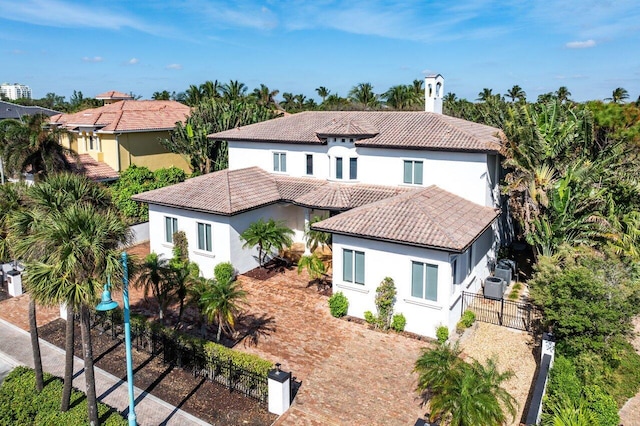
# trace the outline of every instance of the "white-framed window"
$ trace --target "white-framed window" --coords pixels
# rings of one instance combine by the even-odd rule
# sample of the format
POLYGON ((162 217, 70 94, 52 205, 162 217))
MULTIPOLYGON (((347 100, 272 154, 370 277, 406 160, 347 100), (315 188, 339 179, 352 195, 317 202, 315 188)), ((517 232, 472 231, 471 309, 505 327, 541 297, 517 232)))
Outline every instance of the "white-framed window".
POLYGON ((343 249, 343 281, 358 284, 364 285, 365 275, 365 254, 364 252, 347 249, 343 249))
POLYGON ((404 160, 404 164, 403 183, 408 184, 423 185, 423 162, 414 160, 404 160))
POLYGON ((467 275, 470 275, 473 270, 475 263, 473 249, 473 242, 469 247, 468 251, 467 266, 467 275))
POLYGON ((411 296, 432 301, 437 301, 438 297, 438 266, 421 262, 412 261, 412 281, 411 296))
POLYGON ((274 152, 273 155, 273 170, 276 172, 286 172, 286 153, 284 152, 274 152))
POLYGON ((336 165, 335 171, 335 175, 336 179, 342 179, 343 177, 343 158, 341 157, 336 157, 335 160, 335 167, 336 165))
POLYGON ((311 154, 306 154, 306 174, 309 175, 313 175, 313 155, 311 154))
POLYGON ((353 158, 349 158, 349 179, 352 180, 357 180, 357 157, 351 157, 353 158))
POLYGON ((212 250, 212 233, 211 229, 212 229, 210 224, 203 223, 197 222, 197 244, 199 250, 211 252, 212 250))
POLYGON ((173 234, 178 231, 178 219, 174 217, 166 216, 165 217, 165 241, 168 243, 173 243, 173 234))

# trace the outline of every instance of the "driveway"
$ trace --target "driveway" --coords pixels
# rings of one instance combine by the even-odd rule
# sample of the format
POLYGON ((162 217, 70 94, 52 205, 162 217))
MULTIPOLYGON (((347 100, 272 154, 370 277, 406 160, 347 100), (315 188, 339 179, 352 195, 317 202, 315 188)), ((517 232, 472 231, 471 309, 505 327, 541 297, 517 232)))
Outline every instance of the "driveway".
POLYGON ((279 425, 336 425, 347 424, 402 425, 413 424, 424 412, 414 391, 417 377, 411 370, 421 351, 429 343, 398 335, 371 330, 365 325, 331 317, 328 307, 328 297, 319 294, 315 286, 308 288, 308 276, 292 269, 261 282, 244 276, 239 277, 248 293, 249 306, 247 318, 263 326, 262 330, 247 338, 237 346, 240 350, 256 354, 274 362, 280 362, 284 370, 292 372, 301 386, 292 406, 275 424, 279 425))

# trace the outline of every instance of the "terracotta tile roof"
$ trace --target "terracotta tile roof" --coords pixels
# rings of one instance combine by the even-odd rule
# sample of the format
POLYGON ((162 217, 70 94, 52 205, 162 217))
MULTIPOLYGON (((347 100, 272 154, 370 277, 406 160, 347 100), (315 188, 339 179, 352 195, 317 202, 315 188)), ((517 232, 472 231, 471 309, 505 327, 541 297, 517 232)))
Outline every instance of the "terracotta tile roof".
MULTIPOLYGON (((100 162, 94 159, 88 154, 79 154, 78 163, 76 163, 76 170, 92 180, 97 181, 105 181, 118 179, 119 175, 116 171, 104 162, 100 162)), ((68 157, 69 161, 73 163, 75 159, 68 157)))
POLYGON ((88 109, 72 114, 61 114, 51 117, 51 124, 59 124, 71 129, 79 127, 99 127, 98 132, 111 133, 139 131, 169 130, 174 128, 176 122, 183 122, 190 113, 190 107, 174 101, 139 100, 123 100, 123 101, 110 104, 98 108, 88 109))
POLYGON ((224 170, 189 179, 181 183, 167 187, 154 190, 133 196, 133 200, 156 204, 225 215, 235 214, 279 201, 281 197, 274 179, 270 174, 257 167, 235 170, 224 170))
POLYGON ((360 137, 355 146, 440 150, 487 152, 499 152, 503 135, 499 129, 440 114, 424 112, 320 111, 307 111, 209 135, 213 139, 233 141, 278 142, 301 144, 326 144, 326 136, 343 136, 360 137))
POLYGON ((362 206, 340 214, 313 225, 313 228, 321 231, 413 245, 432 248, 452 250, 462 252, 486 229, 490 226, 499 214, 499 210, 478 205, 435 186, 431 186, 424 189, 416 189, 407 193, 362 206))
POLYGON ((394 196, 407 191, 407 188, 391 187, 378 185, 326 182, 325 185, 320 186, 306 193, 298 195, 293 201, 297 204, 309 207, 320 208, 325 208, 333 210, 347 210, 394 196))
POLYGON ((114 100, 118 99, 123 100, 131 100, 134 98, 129 94, 128 94, 113 90, 114 91, 109 91, 98 95, 94 98, 96 99, 103 100, 114 100))

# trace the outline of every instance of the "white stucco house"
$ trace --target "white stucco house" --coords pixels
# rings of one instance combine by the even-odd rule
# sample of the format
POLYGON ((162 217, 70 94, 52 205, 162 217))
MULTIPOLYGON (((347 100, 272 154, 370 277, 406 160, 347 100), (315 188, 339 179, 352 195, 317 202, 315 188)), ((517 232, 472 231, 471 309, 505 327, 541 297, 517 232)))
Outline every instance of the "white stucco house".
POLYGON ((454 327, 460 316, 462 291, 477 292, 494 263, 499 239, 500 196, 498 183, 503 135, 499 129, 442 115, 443 78, 438 75, 426 77, 426 112, 304 112, 210 135, 212 139, 228 141, 230 169, 187 180, 179 184, 134 196, 135 200, 148 202, 152 251, 171 257, 173 231, 184 230, 188 238, 191 259, 199 263, 205 276, 212 276, 214 267, 218 262, 231 261, 241 274, 257 266, 256 251, 243 249, 239 236, 254 220, 272 218, 283 221, 295 231, 294 241, 304 242, 304 227, 314 215, 326 217, 313 228, 333 234, 333 292, 344 292, 349 300, 349 315, 362 318, 367 310, 375 312, 375 289, 386 276, 393 278, 398 292, 394 311, 406 315, 408 331, 434 338, 437 326, 454 327))

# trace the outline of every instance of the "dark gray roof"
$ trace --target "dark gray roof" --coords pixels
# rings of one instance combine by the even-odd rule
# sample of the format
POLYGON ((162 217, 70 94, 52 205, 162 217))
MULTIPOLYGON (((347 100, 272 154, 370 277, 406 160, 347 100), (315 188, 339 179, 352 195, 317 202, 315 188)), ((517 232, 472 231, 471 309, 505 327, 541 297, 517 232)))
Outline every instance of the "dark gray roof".
POLYGON ((48 116, 52 116, 60 113, 60 112, 45 108, 37 106, 24 106, 4 101, 0 101, 0 120, 5 119, 18 119, 25 115, 29 115, 44 114, 48 116))

